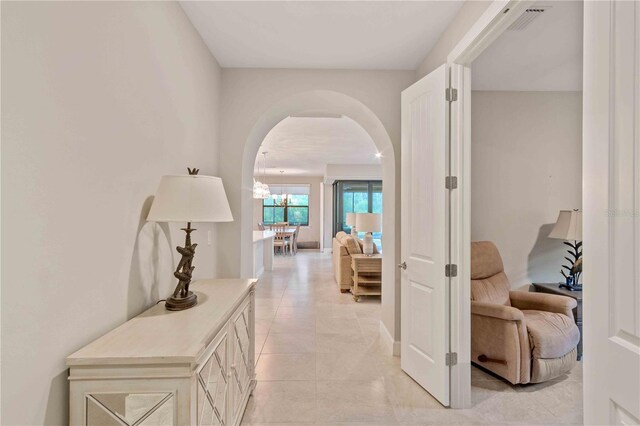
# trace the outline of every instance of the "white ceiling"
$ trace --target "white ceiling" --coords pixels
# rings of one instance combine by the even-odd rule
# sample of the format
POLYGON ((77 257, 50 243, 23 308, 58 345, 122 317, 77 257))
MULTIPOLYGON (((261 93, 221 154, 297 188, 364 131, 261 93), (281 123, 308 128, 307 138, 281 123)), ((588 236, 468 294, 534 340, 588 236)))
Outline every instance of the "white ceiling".
POLYGON ((472 63, 472 90, 551 91, 582 91, 582 85, 583 1, 547 1, 536 3, 534 7, 551 6, 548 10, 542 13, 523 30, 507 30, 472 63))
POLYGON ((236 1, 180 1, 181 5, 222 67, 269 68, 373 69, 404 70, 415 70, 425 57, 462 5, 462 1, 236 1))
POLYGON ((288 117, 282 121, 270 131, 260 147, 254 170, 256 176, 262 176, 263 164, 263 157, 262 152, 267 151, 267 175, 280 175, 280 171, 284 170, 284 176, 324 176, 326 164, 381 164, 381 160, 376 157, 377 150, 370 136, 359 124, 347 117, 337 118, 300 118, 288 117))

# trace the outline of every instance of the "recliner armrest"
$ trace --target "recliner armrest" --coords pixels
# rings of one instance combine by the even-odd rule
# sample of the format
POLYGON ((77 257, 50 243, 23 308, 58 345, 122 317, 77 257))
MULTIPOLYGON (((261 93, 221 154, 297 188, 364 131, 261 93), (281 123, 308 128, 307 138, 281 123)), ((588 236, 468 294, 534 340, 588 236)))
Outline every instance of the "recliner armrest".
POLYGON ((471 314, 511 321, 524 321, 524 315, 520 310, 510 306, 503 305, 484 302, 471 301, 471 314))
POLYGON ((515 307, 522 310, 537 310, 564 314, 570 318, 573 318, 572 310, 577 306, 576 300, 570 297, 558 295, 543 293, 519 291, 510 291, 510 296, 511 304, 515 307))

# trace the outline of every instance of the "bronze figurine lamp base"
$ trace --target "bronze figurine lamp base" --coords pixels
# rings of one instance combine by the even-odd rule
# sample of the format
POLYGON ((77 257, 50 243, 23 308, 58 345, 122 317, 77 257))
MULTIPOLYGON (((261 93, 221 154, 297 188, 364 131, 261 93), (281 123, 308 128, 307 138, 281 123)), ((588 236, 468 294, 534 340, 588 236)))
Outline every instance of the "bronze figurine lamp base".
POLYGON ((191 233, 197 229, 191 227, 191 222, 227 222, 233 220, 221 178, 215 177, 198 175, 199 169, 188 169, 189 175, 169 176, 163 176, 152 205, 147 220, 159 222, 187 222, 186 228, 180 228, 186 233, 184 247, 176 247, 177 252, 182 256, 174 273, 179 282, 171 295, 166 299, 165 306, 167 310, 178 311, 190 308, 197 304, 197 294, 189 290, 194 269, 193 260, 197 245, 191 242, 191 233))
POLYGON ((191 244, 191 233, 197 229, 191 228, 191 224, 189 221, 186 228, 181 228, 186 234, 184 247, 177 246, 176 249, 182 256, 174 275, 179 281, 172 295, 166 299, 165 308, 174 311, 187 309, 197 304, 197 295, 188 289, 191 282, 192 273, 195 268, 192 264, 197 244, 191 244))

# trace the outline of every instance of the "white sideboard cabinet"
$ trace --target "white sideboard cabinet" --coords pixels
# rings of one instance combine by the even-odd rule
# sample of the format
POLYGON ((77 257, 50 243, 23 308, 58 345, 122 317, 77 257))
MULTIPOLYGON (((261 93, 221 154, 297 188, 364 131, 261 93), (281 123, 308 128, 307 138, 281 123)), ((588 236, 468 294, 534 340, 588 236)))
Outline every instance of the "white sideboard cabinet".
POLYGON ((198 295, 198 304, 191 309, 174 312, 165 310, 163 304, 158 304, 91 343, 68 357, 70 389, 70 424, 92 426, 163 425, 236 425, 240 423, 249 397, 255 386, 255 280, 221 279, 195 281, 190 288, 198 295))

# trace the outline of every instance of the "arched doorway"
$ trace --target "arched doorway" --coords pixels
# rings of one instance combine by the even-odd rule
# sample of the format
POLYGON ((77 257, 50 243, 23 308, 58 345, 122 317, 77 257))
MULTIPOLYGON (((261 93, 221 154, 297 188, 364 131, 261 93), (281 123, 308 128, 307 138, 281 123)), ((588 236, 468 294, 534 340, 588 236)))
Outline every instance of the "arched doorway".
POLYGON ((399 288, 396 284, 396 263, 399 247, 396 222, 396 184, 396 158, 390 138, 381 121, 367 106, 352 97, 338 92, 325 90, 314 90, 297 94, 278 102, 262 114, 253 127, 244 146, 242 161, 241 221, 241 240, 240 244, 241 254, 240 268, 242 277, 251 277, 253 266, 253 250, 252 246, 253 212, 252 184, 255 160, 261 144, 271 129, 287 117, 297 114, 322 113, 339 114, 346 116, 358 123, 369 135, 382 156, 383 182, 383 244, 384 248, 382 286, 382 309, 381 320, 387 330, 388 336, 394 335, 397 342, 399 336, 394 331, 399 323, 399 288))

